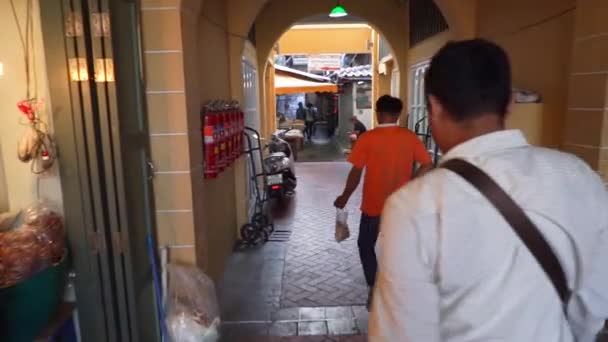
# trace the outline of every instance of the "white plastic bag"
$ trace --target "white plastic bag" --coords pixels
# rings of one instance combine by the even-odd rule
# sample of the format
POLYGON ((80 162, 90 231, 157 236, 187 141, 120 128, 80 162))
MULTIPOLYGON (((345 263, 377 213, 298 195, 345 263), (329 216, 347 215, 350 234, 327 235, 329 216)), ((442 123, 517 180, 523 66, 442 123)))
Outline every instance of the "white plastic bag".
POLYGON ((350 237, 350 233, 348 225, 348 211, 345 209, 339 209, 338 207, 336 215, 335 236, 335 240, 338 242, 342 242, 350 237))
POLYGON ((220 321, 218 305, 213 281, 198 268, 168 264, 169 278, 166 314, 167 330, 173 342, 215 342, 219 340, 219 329, 220 321))

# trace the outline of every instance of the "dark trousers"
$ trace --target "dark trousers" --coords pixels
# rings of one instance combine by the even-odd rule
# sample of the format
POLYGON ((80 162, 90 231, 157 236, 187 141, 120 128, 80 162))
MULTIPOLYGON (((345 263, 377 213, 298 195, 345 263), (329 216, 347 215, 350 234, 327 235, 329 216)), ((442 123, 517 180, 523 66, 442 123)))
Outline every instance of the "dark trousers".
POLYGON ((358 247, 361 261, 368 286, 373 287, 375 281, 377 270, 377 262, 375 250, 375 247, 379 232, 380 217, 375 215, 375 217, 362 214, 360 223, 360 227, 358 239, 358 247))
POLYGON ((314 122, 305 121, 305 135, 309 138, 307 139, 312 139, 312 138, 314 134, 314 122))

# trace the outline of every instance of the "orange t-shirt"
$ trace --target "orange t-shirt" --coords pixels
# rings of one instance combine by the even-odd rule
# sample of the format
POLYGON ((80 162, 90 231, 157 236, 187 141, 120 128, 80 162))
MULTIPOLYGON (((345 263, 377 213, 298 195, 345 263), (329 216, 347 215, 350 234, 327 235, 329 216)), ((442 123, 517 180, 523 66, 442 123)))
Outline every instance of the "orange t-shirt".
POLYGON ((396 126, 381 126, 361 135, 356 142, 348 160, 357 168, 365 169, 361 211, 370 216, 381 216, 385 200, 395 191, 406 184, 412 176, 414 162, 424 165, 429 164, 432 160, 424 145, 414 133, 407 129, 396 126))

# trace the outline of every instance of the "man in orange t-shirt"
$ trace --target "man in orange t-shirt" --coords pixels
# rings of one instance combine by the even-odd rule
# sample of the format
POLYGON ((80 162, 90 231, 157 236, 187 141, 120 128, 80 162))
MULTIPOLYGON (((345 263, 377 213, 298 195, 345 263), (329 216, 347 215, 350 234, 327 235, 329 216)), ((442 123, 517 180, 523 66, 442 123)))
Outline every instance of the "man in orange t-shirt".
POLYGON ((362 214, 358 242, 360 256, 367 284, 370 288, 370 296, 368 300, 368 308, 371 300, 371 289, 375 281, 377 266, 375 246, 379 231, 380 218, 384 205, 385 200, 395 191, 406 184, 412 177, 414 163, 421 165, 416 174, 422 174, 432 168, 432 160, 424 145, 412 131, 398 126, 398 121, 404 105, 400 99, 385 95, 378 99, 376 105, 377 117, 379 125, 374 129, 360 136, 348 160, 353 166, 349 174, 343 194, 338 197, 334 204, 338 208, 344 208, 352 194, 358 186, 365 169, 365 175, 361 208, 362 214))

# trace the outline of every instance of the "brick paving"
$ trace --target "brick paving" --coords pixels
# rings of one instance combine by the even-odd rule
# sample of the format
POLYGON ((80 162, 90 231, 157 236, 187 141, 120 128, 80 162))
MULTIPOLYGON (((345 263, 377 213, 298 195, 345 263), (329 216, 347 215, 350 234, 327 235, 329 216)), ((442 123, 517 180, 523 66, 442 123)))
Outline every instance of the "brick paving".
POLYGON ((365 341, 364 337, 367 332, 368 318, 368 313, 364 306, 344 306, 342 307, 324 307, 290 308, 278 310, 273 314, 272 321, 264 322, 257 321, 239 322, 224 322, 221 333, 223 342, 249 341, 253 340, 266 341, 365 341), (300 339, 284 339, 288 337, 296 337, 300 339))
POLYGON ((322 162, 343 161, 345 158, 337 137, 330 138, 322 137, 316 137, 311 141, 306 141, 303 150, 298 152, 298 162, 322 162))
POLYGON ((346 163, 302 163, 297 166, 297 174, 299 181, 299 188, 297 192, 294 216, 284 222, 277 222, 277 229, 293 229, 291 240, 288 242, 281 298, 281 307, 287 307, 359 305, 366 302, 368 292, 358 254, 356 239, 358 235, 360 192, 355 193, 349 204, 349 225, 351 229, 351 238, 338 244, 334 239, 335 213, 332 202, 342 189, 350 166, 346 163))
POLYGON ((333 201, 342 188, 350 167, 344 162, 330 163, 298 163, 297 168, 299 183, 296 196, 287 207, 282 209, 282 218, 275 221, 277 229, 292 231, 291 239, 287 242, 270 242, 254 248, 234 251, 222 280, 217 286, 223 324, 221 341, 231 342, 240 341, 329 341, 333 342, 366 341, 368 313, 363 305, 366 300, 367 290, 359 260, 356 241, 358 231, 360 192, 356 193, 349 204, 351 233, 351 238, 339 244, 334 239, 335 212, 333 201))
POLYGON ((247 337, 243 337, 239 339, 231 339, 230 342, 367 342, 367 337, 356 335, 351 336, 295 336, 283 337, 269 336, 247 337))

